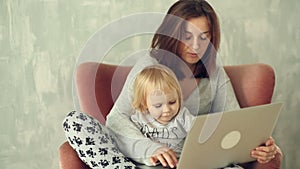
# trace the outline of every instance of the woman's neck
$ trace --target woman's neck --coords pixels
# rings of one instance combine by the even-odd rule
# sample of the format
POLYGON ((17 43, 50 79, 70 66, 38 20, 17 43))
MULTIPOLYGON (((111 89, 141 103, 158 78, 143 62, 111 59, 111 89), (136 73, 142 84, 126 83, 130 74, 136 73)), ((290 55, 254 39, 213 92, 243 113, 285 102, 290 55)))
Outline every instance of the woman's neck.
POLYGON ((181 70, 182 68, 182 73, 183 73, 185 77, 193 77, 194 71, 195 73, 196 64, 187 64, 183 66, 182 66, 181 70))

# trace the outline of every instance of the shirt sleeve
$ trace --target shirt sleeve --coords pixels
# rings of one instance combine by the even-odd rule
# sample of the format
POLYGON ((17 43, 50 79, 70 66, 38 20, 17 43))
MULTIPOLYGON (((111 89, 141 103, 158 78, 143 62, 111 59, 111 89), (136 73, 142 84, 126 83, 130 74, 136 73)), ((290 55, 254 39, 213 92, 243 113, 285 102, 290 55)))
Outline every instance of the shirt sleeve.
POLYGON ((138 162, 145 164, 148 164, 148 160, 153 154, 161 145, 158 143, 154 142, 148 138, 144 137, 144 136, 130 119, 130 117, 132 110, 131 104, 133 99, 133 83, 138 73, 145 67, 149 65, 157 64, 157 61, 149 56, 144 56, 135 64, 127 77, 126 81, 121 92, 112 109, 107 117, 106 124, 111 131, 115 134, 116 138, 115 140, 118 147, 123 154, 128 157, 133 159, 138 162))

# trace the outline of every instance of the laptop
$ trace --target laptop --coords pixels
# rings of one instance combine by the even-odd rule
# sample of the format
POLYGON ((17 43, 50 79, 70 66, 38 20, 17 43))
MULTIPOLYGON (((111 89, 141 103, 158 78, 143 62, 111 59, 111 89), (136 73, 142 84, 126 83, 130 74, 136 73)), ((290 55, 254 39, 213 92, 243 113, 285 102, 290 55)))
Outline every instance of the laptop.
POLYGON ((224 167, 233 164, 249 162, 255 160, 250 155, 251 150, 264 143, 272 134, 282 107, 282 103, 272 103, 270 104, 245 108, 237 110, 229 111, 198 116, 187 136, 179 162, 177 169, 211 169, 224 167))

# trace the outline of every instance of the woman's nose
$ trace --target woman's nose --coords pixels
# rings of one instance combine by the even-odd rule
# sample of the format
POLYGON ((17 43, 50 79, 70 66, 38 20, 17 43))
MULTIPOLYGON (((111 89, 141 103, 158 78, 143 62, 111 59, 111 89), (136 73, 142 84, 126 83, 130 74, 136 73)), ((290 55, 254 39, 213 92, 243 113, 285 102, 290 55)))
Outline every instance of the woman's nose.
POLYGON ((194 38, 192 42, 192 46, 191 47, 195 50, 199 49, 200 45, 199 44, 198 38, 194 38))

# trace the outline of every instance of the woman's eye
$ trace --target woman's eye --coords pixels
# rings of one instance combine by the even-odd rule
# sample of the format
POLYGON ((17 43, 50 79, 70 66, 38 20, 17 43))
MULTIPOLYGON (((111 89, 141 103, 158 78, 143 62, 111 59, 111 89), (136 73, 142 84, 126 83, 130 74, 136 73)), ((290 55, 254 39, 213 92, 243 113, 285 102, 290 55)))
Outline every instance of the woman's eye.
POLYGON ((191 36, 187 36, 186 35, 185 40, 191 40, 193 38, 191 36))
POLYGON ((206 40, 208 38, 205 36, 200 36, 201 41, 202 40, 206 40))
POLYGON ((202 40, 207 40, 207 36, 205 34, 201 34, 199 38, 202 40))
POLYGON ((192 34, 188 32, 184 32, 183 37, 184 40, 187 41, 191 40, 193 36, 192 35, 192 34))
POLYGON ((202 33, 201 33, 199 37, 201 41, 202 40, 207 40, 208 37, 207 36, 208 32, 204 32, 202 33))

